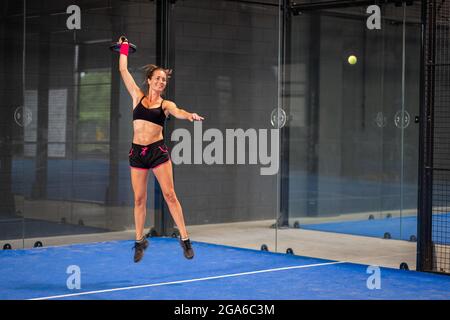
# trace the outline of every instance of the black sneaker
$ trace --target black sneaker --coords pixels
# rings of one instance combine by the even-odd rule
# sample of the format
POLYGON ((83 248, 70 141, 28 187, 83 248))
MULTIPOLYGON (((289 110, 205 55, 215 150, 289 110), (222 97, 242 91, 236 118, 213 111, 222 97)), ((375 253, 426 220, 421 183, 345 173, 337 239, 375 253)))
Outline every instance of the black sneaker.
POLYGON ((149 244, 149 242, 144 237, 144 240, 139 242, 135 242, 135 244, 133 248, 135 249, 134 260, 135 263, 137 263, 143 258, 144 252, 148 246, 149 244))
POLYGON ((180 244, 183 249, 185 258, 190 259, 192 259, 194 256, 194 252, 191 244, 190 239, 183 240, 182 241, 180 237, 180 244))

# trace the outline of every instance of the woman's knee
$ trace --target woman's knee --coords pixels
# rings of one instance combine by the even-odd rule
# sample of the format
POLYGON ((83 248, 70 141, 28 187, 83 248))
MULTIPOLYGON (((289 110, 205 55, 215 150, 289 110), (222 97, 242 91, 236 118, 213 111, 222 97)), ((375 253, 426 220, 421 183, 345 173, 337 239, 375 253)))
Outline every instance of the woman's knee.
POLYGON ((140 207, 144 206, 145 208, 147 200, 147 196, 145 195, 135 195, 134 200, 135 207, 140 207))
POLYGON ((178 201, 177 198, 176 194, 174 189, 170 189, 165 191, 164 191, 163 195, 167 203, 176 203, 178 201))

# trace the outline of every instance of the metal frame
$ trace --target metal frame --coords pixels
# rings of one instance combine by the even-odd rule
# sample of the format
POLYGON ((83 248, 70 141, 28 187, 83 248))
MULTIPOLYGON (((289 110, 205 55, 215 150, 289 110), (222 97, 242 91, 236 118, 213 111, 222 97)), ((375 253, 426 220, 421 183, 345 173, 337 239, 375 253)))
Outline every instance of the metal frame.
POLYGON ((429 1, 423 1, 422 8, 421 62, 420 115, 419 150, 419 185, 418 208, 418 220, 417 271, 432 271, 432 202, 433 168, 433 128, 432 113, 434 102, 434 82, 435 60, 435 36, 434 27, 436 11, 433 0, 429 1))
MULTIPOLYGON (((279 190, 280 208, 279 206, 280 214, 275 225, 279 228, 289 228, 289 181, 290 177, 289 170, 289 146, 290 136, 289 125, 280 128, 280 185, 279 190)), ((281 79, 278 79, 280 85, 279 92, 281 104, 279 108, 285 109, 289 115, 289 107, 286 98, 286 87, 288 83, 286 79, 289 79, 289 69, 285 66, 291 62, 291 38, 290 38, 292 22, 289 7, 289 0, 283 0, 282 5, 282 14, 283 20, 280 24, 281 28, 280 37, 280 61, 279 59, 281 73, 280 74, 281 79)))
MULTIPOLYGON (((156 24, 156 33, 157 37, 156 42, 156 64, 165 68, 168 68, 175 63, 175 51, 170 49, 175 47, 174 43, 175 39, 172 26, 172 10, 171 5, 175 3, 175 0, 156 0, 156 11, 157 15, 156 24)), ((154 228, 150 232, 150 234, 159 236, 178 235, 178 230, 174 228, 174 222, 170 215, 170 212, 165 201, 159 184, 155 177, 154 182, 154 195, 155 200, 154 204, 155 218, 154 228)), ((166 91, 166 95, 170 97, 174 95, 175 89, 174 79, 172 79, 168 85, 166 91)), ((171 131, 170 127, 174 126, 173 125, 169 118, 163 130, 166 144, 170 144, 170 142, 167 138, 165 132, 171 131)))

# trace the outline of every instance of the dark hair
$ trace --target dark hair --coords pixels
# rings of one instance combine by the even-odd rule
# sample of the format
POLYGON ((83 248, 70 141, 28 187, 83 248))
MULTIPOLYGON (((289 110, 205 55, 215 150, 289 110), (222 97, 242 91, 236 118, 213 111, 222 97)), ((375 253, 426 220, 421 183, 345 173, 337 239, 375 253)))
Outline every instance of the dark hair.
POLYGON ((149 79, 150 79, 155 71, 160 70, 164 71, 167 77, 167 80, 169 80, 171 76, 172 72, 172 69, 165 69, 159 66, 153 64, 149 64, 143 67, 145 74, 145 78, 144 83, 146 83, 148 78, 149 79))

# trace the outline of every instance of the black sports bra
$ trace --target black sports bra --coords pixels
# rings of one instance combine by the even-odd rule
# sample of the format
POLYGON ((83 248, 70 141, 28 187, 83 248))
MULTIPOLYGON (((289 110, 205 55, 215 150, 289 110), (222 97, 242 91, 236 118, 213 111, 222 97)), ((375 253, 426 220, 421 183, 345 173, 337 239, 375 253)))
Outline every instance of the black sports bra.
POLYGON ((162 107, 162 104, 164 100, 162 101, 160 107, 156 108, 147 108, 143 106, 142 101, 145 97, 146 96, 143 96, 136 107, 134 108, 133 113, 133 121, 136 120, 141 119, 139 120, 144 120, 163 126, 166 118, 166 116, 162 107))

